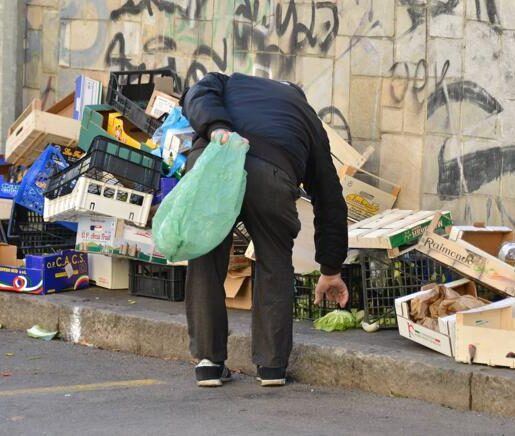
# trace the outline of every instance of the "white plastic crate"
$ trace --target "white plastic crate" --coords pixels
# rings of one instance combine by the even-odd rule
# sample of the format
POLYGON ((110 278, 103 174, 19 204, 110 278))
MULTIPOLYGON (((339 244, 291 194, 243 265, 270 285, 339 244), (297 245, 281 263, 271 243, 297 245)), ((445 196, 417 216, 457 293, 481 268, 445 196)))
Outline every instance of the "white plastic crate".
POLYGON ((78 221, 80 216, 89 215, 104 215, 126 220, 142 227, 146 226, 151 206, 153 195, 126 188, 120 185, 114 185, 102 182, 82 176, 78 178, 72 192, 54 199, 45 198, 44 207, 44 221, 78 221))

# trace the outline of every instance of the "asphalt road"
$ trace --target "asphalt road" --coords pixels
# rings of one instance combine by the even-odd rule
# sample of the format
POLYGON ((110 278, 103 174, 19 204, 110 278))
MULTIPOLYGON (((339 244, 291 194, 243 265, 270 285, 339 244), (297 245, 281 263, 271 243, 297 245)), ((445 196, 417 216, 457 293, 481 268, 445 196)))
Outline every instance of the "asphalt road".
POLYGON ((222 388, 202 389, 195 387, 192 376, 193 366, 188 363, 169 361, 95 349, 57 341, 46 342, 26 337, 23 333, 0 330, 0 435, 262 435, 449 435, 515 435, 515 420, 456 411, 414 400, 387 398, 355 391, 323 389, 293 383, 283 388, 261 388, 252 378, 236 374, 235 380, 222 388))

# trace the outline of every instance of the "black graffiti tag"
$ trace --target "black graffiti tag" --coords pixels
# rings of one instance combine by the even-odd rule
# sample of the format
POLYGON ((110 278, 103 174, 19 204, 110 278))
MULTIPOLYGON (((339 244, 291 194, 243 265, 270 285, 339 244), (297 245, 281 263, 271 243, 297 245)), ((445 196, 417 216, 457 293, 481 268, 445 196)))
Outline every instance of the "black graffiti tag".
POLYGON ((132 64, 131 59, 126 55, 125 46, 126 45, 125 40, 123 33, 119 32, 114 35, 112 40, 109 44, 106 51, 105 60, 105 64, 108 66, 118 66, 121 71, 132 70, 145 69, 145 64, 143 63, 136 65, 132 64), (114 54, 118 48, 118 56, 114 55, 114 54))
POLYGON ((110 16, 112 20, 117 20, 124 15, 138 15, 146 10, 151 17, 154 13, 153 7, 160 11, 172 14, 176 12, 185 18, 190 17, 191 12, 191 8, 193 8, 194 14, 193 18, 198 19, 202 10, 205 6, 207 0, 201 0, 189 1, 187 6, 185 7, 169 0, 141 0, 137 3, 133 0, 127 0, 121 7, 112 11, 110 16))
MULTIPOLYGON (((410 88, 415 94, 419 103, 423 103, 422 91, 425 89, 429 82, 428 65, 426 59, 420 59, 416 64, 414 74, 411 73, 410 66, 407 62, 395 62, 390 69, 392 76, 392 83, 390 89, 391 98, 398 103, 402 102, 410 88)), ((435 88, 438 89, 444 81, 448 72, 450 65, 450 61, 446 59, 439 74, 435 63, 435 88)))
POLYGON ((400 0, 401 5, 407 6, 407 11, 412 24, 409 30, 410 33, 426 21, 426 13, 428 10, 432 17, 447 14, 452 14, 454 10, 459 4, 461 0, 435 0, 428 2, 417 0, 400 0))

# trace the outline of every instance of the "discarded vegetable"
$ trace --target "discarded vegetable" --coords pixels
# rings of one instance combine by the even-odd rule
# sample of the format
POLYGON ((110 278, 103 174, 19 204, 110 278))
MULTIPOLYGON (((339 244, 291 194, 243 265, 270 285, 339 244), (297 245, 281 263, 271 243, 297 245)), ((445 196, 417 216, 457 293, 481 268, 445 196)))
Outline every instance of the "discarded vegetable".
POLYGON ((379 321, 373 322, 375 323, 370 324, 364 321, 361 324, 362 327, 364 331, 368 333, 372 333, 378 331, 379 329, 379 321))
POLYGON ((345 330, 359 327, 360 323, 364 316, 364 312, 354 309, 350 312, 345 310, 335 310, 314 321, 313 324, 316 329, 328 332, 335 331, 343 331, 345 330))
POLYGON ((35 324, 32 328, 27 330, 28 337, 32 337, 37 339, 41 339, 47 341, 49 341, 55 337, 57 333, 57 331, 49 331, 44 329, 40 326, 35 324))

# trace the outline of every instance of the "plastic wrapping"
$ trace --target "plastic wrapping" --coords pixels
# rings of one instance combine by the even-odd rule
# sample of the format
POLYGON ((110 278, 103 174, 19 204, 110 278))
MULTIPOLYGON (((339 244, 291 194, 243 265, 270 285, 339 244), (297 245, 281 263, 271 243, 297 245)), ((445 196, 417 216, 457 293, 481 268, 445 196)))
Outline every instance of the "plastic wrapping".
POLYGON ((169 177, 173 176, 180 178, 184 170, 186 158, 183 154, 191 149, 194 132, 188 121, 181 113, 182 107, 174 107, 161 127, 157 129, 152 139, 158 144, 158 148, 152 153, 163 159, 163 175, 169 177))
POLYGON ((152 230, 154 241, 159 251, 172 261, 182 261, 196 258, 207 253, 219 245, 232 229, 240 212, 245 191, 247 174, 243 167, 249 146, 238 134, 232 133, 227 143, 222 145, 219 136, 208 145, 193 167, 162 202, 153 220, 152 230))
POLYGON ((515 266, 515 242, 507 242, 502 246, 498 256, 500 260, 501 260, 513 266, 515 266))

